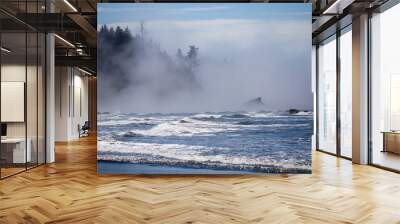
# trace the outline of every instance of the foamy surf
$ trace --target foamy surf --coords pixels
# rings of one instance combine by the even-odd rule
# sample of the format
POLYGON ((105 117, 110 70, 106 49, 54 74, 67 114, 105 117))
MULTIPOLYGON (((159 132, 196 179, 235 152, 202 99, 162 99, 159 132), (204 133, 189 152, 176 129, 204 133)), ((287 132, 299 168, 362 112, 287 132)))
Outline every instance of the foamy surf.
POLYGON ((227 124, 219 124, 217 123, 192 120, 187 118, 185 118, 178 121, 168 122, 158 124, 151 128, 147 130, 131 130, 130 133, 135 133, 136 135, 149 136, 192 136, 198 134, 202 135, 207 134, 214 134, 220 132, 224 132, 237 130, 238 126, 227 124))
POLYGON ((282 159, 281 162, 267 156, 258 157, 244 156, 230 156, 221 152, 230 150, 227 148, 223 148, 185 145, 181 144, 165 144, 135 143, 128 144, 120 143, 111 143, 99 142, 98 160, 106 161, 140 163, 145 163, 163 165, 167 165, 179 163, 184 164, 188 167, 192 164, 193 166, 198 168, 200 165, 204 168, 220 167, 219 168, 227 167, 231 169, 235 167, 240 169, 253 170, 251 169, 259 170, 263 167, 269 168, 274 167, 279 167, 283 169, 302 170, 310 169, 310 165, 305 163, 304 161, 297 161, 282 159), (215 155, 215 151, 219 151, 219 154, 215 155))
POLYGON ((269 173, 309 173, 311 169, 311 153, 312 115, 291 116, 281 112, 261 112, 239 112, 167 114, 104 114, 99 122, 98 145, 98 160, 102 161, 172 167, 221 170, 269 173))

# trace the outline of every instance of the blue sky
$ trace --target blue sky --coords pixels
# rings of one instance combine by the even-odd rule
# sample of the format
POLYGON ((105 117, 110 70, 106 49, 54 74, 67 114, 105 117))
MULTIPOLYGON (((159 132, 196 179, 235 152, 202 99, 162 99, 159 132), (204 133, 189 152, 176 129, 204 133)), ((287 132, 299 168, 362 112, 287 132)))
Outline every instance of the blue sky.
POLYGON ((100 3, 98 6, 98 24, 104 24, 144 20, 148 21, 155 20, 199 20, 222 19, 246 19, 269 20, 309 20, 311 4, 295 4, 297 3, 283 4, 243 3, 220 3, 216 4, 200 3, 143 3, 139 4, 125 3, 100 3))

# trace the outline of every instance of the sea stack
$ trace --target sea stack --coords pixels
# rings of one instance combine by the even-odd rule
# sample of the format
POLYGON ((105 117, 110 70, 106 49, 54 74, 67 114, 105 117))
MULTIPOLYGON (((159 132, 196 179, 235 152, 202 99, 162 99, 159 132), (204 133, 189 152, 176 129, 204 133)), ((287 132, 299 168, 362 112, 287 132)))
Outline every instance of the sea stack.
POLYGON ((246 101, 245 107, 246 105, 246 108, 253 110, 260 110, 265 109, 265 104, 263 102, 261 97, 257 97, 257 98, 252 99, 247 102, 246 101))

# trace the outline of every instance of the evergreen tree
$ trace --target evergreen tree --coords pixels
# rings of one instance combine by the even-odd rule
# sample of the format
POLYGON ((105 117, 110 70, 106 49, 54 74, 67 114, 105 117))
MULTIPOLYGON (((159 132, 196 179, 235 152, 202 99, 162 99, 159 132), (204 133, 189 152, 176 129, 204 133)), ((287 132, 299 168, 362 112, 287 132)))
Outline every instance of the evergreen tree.
POLYGON ((177 51, 176 56, 179 60, 183 60, 184 58, 184 56, 181 49, 179 48, 177 51))
MULTIPOLYGON (((144 59, 148 58, 152 60, 156 60, 158 65, 164 69, 163 73, 167 76, 165 80, 169 81, 171 85, 164 85, 168 87, 174 86, 172 91, 184 88, 192 88, 197 85, 195 77, 195 68, 199 66, 198 55, 200 50, 194 45, 189 46, 188 51, 185 56, 181 48, 176 51, 176 58, 179 60, 174 60, 166 51, 162 50, 160 44, 152 40, 148 37, 144 38, 144 23, 140 24, 140 32, 134 36, 128 28, 114 27, 101 26, 98 32, 98 42, 99 44, 97 54, 101 60, 98 64, 99 73, 106 78, 115 92, 120 91, 127 87, 135 84, 137 73, 137 67, 144 59), (129 62, 129 66, 127 67, 125 62, 129 62)), ((159 93, 162 95, 172 90, 160 88, 159 93)))
POLYGON ((198 48, 194 45, 190 45, 189 48, 189 50, 186 57, 187 60, 191 70, 193 71, 199 64, 198 59, 198 54, 199 48, 198 48))

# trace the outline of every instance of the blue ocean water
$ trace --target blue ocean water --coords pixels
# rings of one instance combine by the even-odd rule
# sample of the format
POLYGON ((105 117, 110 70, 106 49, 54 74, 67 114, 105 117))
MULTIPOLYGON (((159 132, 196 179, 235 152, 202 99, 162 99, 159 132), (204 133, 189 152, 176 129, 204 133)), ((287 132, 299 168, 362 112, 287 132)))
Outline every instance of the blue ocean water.
POLYGON ((261 111, 258 112, 189 113, 159 114, 120 114, 102 113, 98 115, 98 173, 105 173, 212 173, 263 173, 311 173, 311 137, 313 130, 313 117, 311 113, 300 112, 294 115, 290 115, 284 112, 273 112, 261 111))

